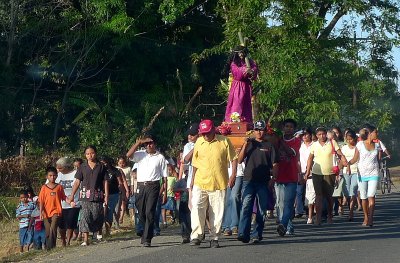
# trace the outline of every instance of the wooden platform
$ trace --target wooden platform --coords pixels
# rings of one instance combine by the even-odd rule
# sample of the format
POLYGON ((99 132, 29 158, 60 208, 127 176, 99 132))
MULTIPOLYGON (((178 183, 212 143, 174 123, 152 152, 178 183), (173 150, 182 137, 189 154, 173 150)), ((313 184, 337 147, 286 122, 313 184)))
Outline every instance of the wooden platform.
POLYGON ((244 134, 231 134, 226 136, 228 137, 235 148, 241 148, 244 143, 245 139, 245 138, 249 137, 248 135, 244 134))

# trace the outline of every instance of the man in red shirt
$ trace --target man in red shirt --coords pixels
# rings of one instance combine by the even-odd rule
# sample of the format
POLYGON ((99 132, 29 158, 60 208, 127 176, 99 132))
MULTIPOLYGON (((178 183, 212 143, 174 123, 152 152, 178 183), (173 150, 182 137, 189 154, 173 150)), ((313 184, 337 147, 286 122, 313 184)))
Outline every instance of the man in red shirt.
POLYGON ((284 135, 282 140, 280 141, 279 152, 280 157, 278 175, 276 179, 275 187, 276 195, 277 211, 280 223, 277 228, 277 231, 280 236, 284 236, 285 234, 292 235, 294 234, 294 230, 292 222, 294 214, 294 204, 296 195, 297 185, 301 178, 300 174, 299 151, 301 144, 301 140, 293 135, 297 125, 296 121, 292 119, 286 119, 283 123, 283 129, 284 135))

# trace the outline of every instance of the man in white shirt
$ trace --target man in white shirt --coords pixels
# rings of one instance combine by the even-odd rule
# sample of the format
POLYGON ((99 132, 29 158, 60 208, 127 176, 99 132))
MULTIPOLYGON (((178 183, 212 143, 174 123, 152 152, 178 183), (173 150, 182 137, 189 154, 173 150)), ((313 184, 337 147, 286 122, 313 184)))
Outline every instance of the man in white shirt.
MULTIPOLYGON (((73 235, 74 229, 77 228, 80 205, 79 201, 76 201, 75 207, 71 207, 71 205, 64 201, 62 201, 62 216, 59 222, 59 227, 63 246, 69 245, 73 235)), ((58 172, 58 176, 55 182, 63 186, 66 197, 70 195, 72 191, 72 188, 76 179, 75 178, 76 170, 74 170, 72 159, 66 157, 62 157, 57 160, 56 164, 56 168, 58 172)), ((77 200, 79 199, 79 195, 77 192, 74 199, 77 200)))
POLYGON ((151 240, 154 235, 154 221, 159 219, 155 217, 155 212, 158 199, 159 199, 160 189, 163 189, 164 193, 162 203, 164 204, 167 199, 167 180, 168 172, 165 157, 156 150, 156 142, 154 136, 146 135, 145 137, 137 140, 128 151, 126 155, 132 161, 138 164, 137 171, 137 189, 135 195, 136 206, 138 210, 140 223, 145 227, 141 238, 141 242, 144 247, 151 247, 151 240), (136 151, 140 145, 144 145, 145 150, 136 151), (162 185, 160 185, 160 179, 162 185))
MULTIPOLYGON (((192 161, 194 145, 199 136, 198 133, 199 123, 192 123, 187 131, 187 135, 188 141, 185 145, 182 155, 181 165, 187 165, 188 171, 186 178, 185 177, 187 191, 190 189, 190 184, 192 180, 193 166, 192 168, 191 161, 192 161)), ((181 225, 182 239, 182 244, 189 243, 190 241, 191 227, 190 208, 189 210, 190 204, 187 202, 191 199, 187 196, 191 192, 182 191, 181 194, 181 200, 179 208, 179 220, 181 225)))

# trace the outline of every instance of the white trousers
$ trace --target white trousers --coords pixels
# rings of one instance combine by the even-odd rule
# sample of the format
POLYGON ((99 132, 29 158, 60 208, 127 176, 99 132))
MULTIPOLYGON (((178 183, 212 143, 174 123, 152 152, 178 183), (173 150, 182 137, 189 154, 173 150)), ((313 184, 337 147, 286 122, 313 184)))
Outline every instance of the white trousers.
POLYGON ((219 234, 220 236, 223 217, 225 200, 225 196, 226 190, 222 190, 210 191, 202 190, 195 185, 192 190, 192 195, 191 202, 192 206, 191 213, 191 229, 192 227, 191 239, 201 239, 205 229, 207 211, 208 209, 208 213, 210 225, 210 240, 218 240, 219 234))

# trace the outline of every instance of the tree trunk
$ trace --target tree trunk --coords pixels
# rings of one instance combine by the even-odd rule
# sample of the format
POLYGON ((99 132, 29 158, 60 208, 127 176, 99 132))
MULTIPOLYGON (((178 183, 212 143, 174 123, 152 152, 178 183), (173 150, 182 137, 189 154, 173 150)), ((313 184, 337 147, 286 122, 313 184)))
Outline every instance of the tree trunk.
POLYGON ((68 85, 65 90, 61 106, 58 112, 56 121, 53 133, 53 150, 56 150, 57 148, 58 133, 61 119, 63 113, 67 102, 68 94, 72 86, 68 85))
POLYGON ((6 66, 9 67, 11 63, 11 60, 13 52, 14 43, 15 31, 17 16, 17 6, 18 8, 17 0, 10 0, 10 30, 8 40, 8 46, 6 62, 6 66))
POLYGON ((356 109, 357 107, 357 92, 355 86, 353 89, 352 103, 353 109, 356 109))

